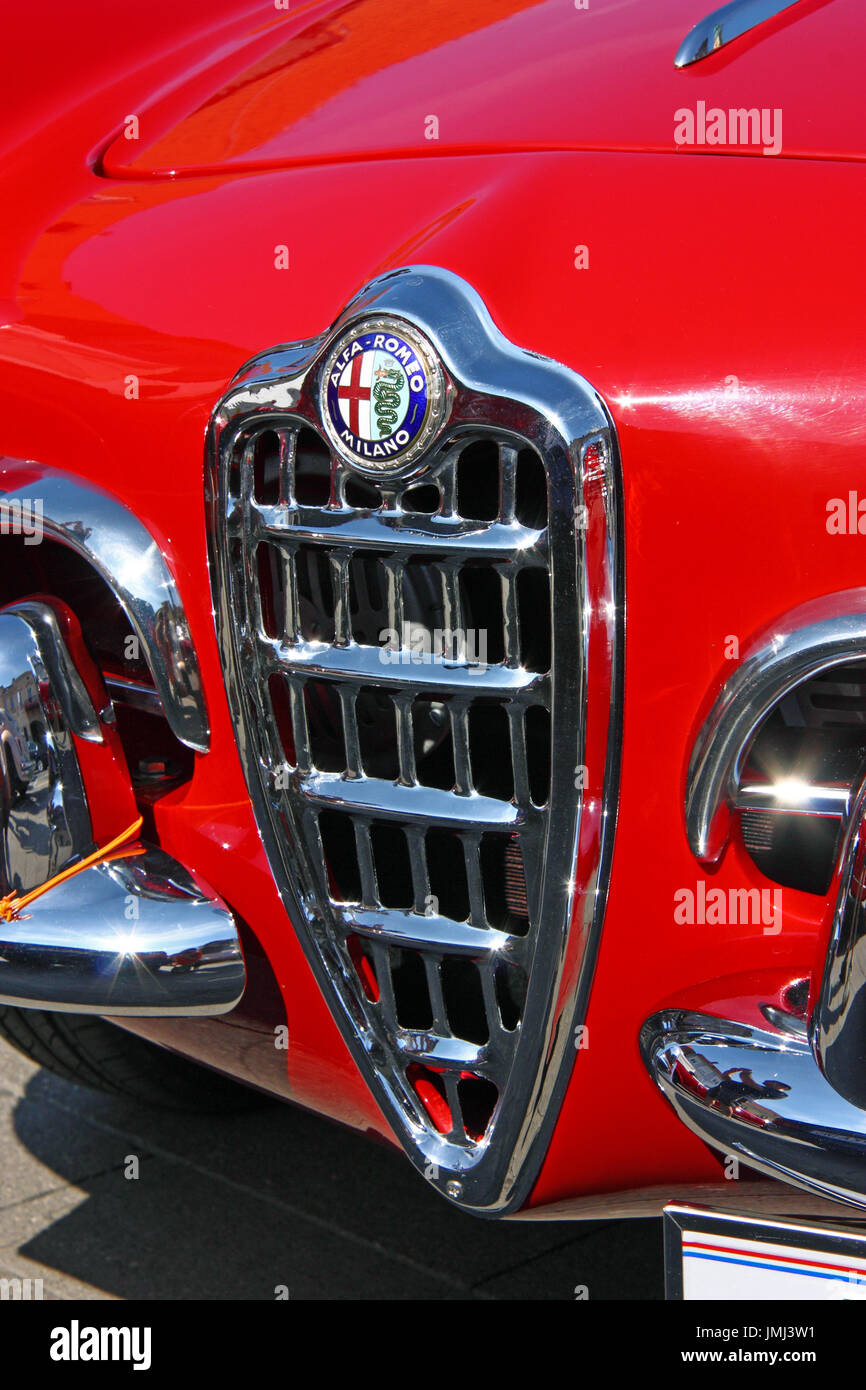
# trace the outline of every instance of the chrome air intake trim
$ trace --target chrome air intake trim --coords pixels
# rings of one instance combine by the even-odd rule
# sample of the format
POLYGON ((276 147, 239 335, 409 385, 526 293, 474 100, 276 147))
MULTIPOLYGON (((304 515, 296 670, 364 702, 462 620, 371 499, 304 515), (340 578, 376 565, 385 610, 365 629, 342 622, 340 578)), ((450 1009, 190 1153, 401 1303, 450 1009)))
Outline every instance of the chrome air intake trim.
POLYGON ((142 654, 152 673, 154 684, 173 733, 185 745, 203 753, 209 746, 209 729, 200 672, 185 612, 173 577, 155 539, 132 512, 112 496, 88 482, 29 460, 0 457, 0 526, 12 531, 24 508, 28 516, 36 513, 45 536, 75 551, 93 567, 117 597, 141 643, 142 654))
POLYGON ((686 796, 686 827, 691 850, 702 863, 715 864, 721 858, 729 837, 732 812, 736 805, 750 743, 766 714, 795 687, 819 673, 866 656, 866 589, 853 589, 812 600, 787 613, 761 633, 744 652, 738 666, 717 697, 697 737, 690 764, 686 796))
POLYGON ((438 267, 417 267, 389 274, 367 286, 322 337, 265 353, 243 368, 213 414, 208 447, 208 527, 217 632, 242 763, 272 869, 295 930, 355 1060, 415 1165, 449 1198, 482 1214, 499 1215, 523 1202, 538 1169, 576 1053, 574 1030, 584 1017, 605 902, 615 817, 621 709, 623 595, 619 463, 615 433, 603 402, 575 372, 513 346, 496 329, 475 291, 438 267), (442 376, 442 414, 407 476, 396 464, 379 480, 335 446, 320 414, 322 368, 373 319, 428 345, 442 376), (405 657, 425 612, 438 612, 447 631, 463 629, 472 606, 461 586, 469 567, 495 586, 500 617, 488 627, 502 649, 487 662, 430 651, 418 664, 405 657), (476 788, 471 719, 480 706, 505 713, 502 764, 514 785, 476 788), (465 910, 430 904, 430 837, 460 845, 458 869, 469 885, 465 910), (417 725, 419 702, 453 748, 453 777, 427 785, 419 780, 417 725), (535 660, 521 643, 531 625, 517 613, 520 575, 540 575, 548 589, 535 589, 539 630, 551 629, 551 658, 535 660), (487 511, 461 509, 460 470, 471 450, 497 477, 495 504, 487 511), (477 1032, 453 1023, 446 978, 469 970, 478 989, 477 1032), (358 728, 358 701, 372 690, 383 712, 377 754, 383 765, 371 771, 358 728), (541 795, 532 787, 525 721, 533 709, 546 733, 549 782, 541 795), (492 918, 481 861, 485 839, 495 843, 510 910, 502 920, 492 918), (523 457, 540 465, 544 516, 520 515, 514 490, 523 457), (400 1019, 394 977, 411 966, 430 1018, 400 1019), (516 970, 527 983, 516 1013, 507 1021, 495 985, 497 969, 516 970), (395 660, 383 661, 382 635, 358 634, 357 611, 384 612, 395 660), (471 1122, 460 1091, 469 1081, 496 1096, 483 1122, 471 1122), (324 746, 310 701, 325 691, 340 753, 324 746), (321 462, 321 496, 299 498, 297 484, 305 456, 321 462), (396 841, 406 855, 406 901, 390 895, 396 841), (340 850, 354 862, 335 866, 324 825, 340 828, 340 850))

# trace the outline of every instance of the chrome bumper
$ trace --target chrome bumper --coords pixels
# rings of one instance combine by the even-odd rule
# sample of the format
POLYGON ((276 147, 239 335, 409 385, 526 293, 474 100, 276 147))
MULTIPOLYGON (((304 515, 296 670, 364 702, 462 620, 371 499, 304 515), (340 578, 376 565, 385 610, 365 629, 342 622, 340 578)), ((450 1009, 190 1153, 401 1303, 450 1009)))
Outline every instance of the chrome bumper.
MULTIPOLYGON (((210 889, 164 851, 146 846, 95 864, 53 886, 7 918, 8 906, 0 916, 0 1004, 110 1015, 204 1015, 228 1012, 242 996, 245 974, 237 927, 229 909, 210 889)), ((21 897, 92 853, 94 845, 82 749, 105 744, 105 728, 113 713, 108 702, 98 716, 87 688, 77 670, 51 604, 33 600, 0 611, 0 896, 21 897)))

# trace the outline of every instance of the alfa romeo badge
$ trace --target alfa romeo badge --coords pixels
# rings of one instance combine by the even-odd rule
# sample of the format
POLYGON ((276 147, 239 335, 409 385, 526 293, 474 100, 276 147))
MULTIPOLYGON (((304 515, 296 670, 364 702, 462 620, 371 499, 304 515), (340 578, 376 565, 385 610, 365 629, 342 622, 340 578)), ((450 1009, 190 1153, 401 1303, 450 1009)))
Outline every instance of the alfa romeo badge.
POLYGON ((379 318, 359 322, 337 340, 325 362, 320 391, 320 410, 325 430, 340 455, 358 471, 380 477, 395 477, 410 471, 430 445, 445 420, 447 400, 443 370, 432 347, 420 333, 402 320, 379 318))

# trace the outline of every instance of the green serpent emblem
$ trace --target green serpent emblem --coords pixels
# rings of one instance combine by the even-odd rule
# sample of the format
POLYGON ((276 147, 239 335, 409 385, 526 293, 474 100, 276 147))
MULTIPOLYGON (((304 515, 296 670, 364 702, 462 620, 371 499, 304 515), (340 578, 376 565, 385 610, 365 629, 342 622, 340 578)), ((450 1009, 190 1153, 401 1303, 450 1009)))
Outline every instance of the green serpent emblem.
POLYGON ((398 409, 401 399, 401 391, 404 384, 403 373, 394 367, 380 372, 380 378, 373 387, 374 408, 380 438, 390 434, 398 423, 398 409))

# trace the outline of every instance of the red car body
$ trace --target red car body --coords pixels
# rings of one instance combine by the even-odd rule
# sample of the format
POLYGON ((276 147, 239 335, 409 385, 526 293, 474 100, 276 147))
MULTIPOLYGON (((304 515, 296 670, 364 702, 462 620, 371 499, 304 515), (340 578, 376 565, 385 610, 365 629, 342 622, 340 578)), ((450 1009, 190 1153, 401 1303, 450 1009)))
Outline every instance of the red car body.
MULTIPOLYGON (((648 1076, 638 1045, 644 1021, 665 1008, 757 1019, 760 1001, 779 1002, 792 982, 821 974, 834 896, 785 888, 782 927, 678 923, 674 895, 702 877, 685 830, 688 761, 707 712, 732 671, 725 647, 733 635, 741 646, 798 604, 862 583, 862 538, 827 531, 827 502, 855 488, 866 435, 866 194, 861 59, 866 23, 857 0, 807 0, 690 68, 673 67, 675 48, 704 8, 690 0, 574 7, 565 0, 490 0, 399 9, 380 0, 311 0, 285 10, 228 0, 179 6, 155 0, 147 12, 89 4, 7 15, 0 247, 0 453, 76 475, 114 494, 153 534, 176 581, 198 657, 212 740, 177 787, 151 800, 152 838, 204 876, 243 922, 249 984, 242 1004, 222 1019, 124 1019, 142 1035, 358 1129, 395 1138, 349 1051, 286 916, 252 811, 225 690, 209 589, 202 455, 209 418, 236 371, 257 353, 322 333, 362 285, 406 264, 443 267, 475 288, 504 337, 587 377, 611 413, 622 458, 626 619, 620 786, 610 886, 585 1029, 525 1210, 616 1210, 622 1193, 651 1189, 665 1196, 724 1181, 723 1158, 684 1126, 648 1076), (679 147, 674 113, 697 103, 783 112, 781 150, 679 147), (290 1046, 274 1049, 273 1027, 285 1022, 290 1046)), ((723 890, 772 887, 736 835, 710 877, 723 890)), ((4 603, 43 587, 19 568, 3 575, 4 603)))

